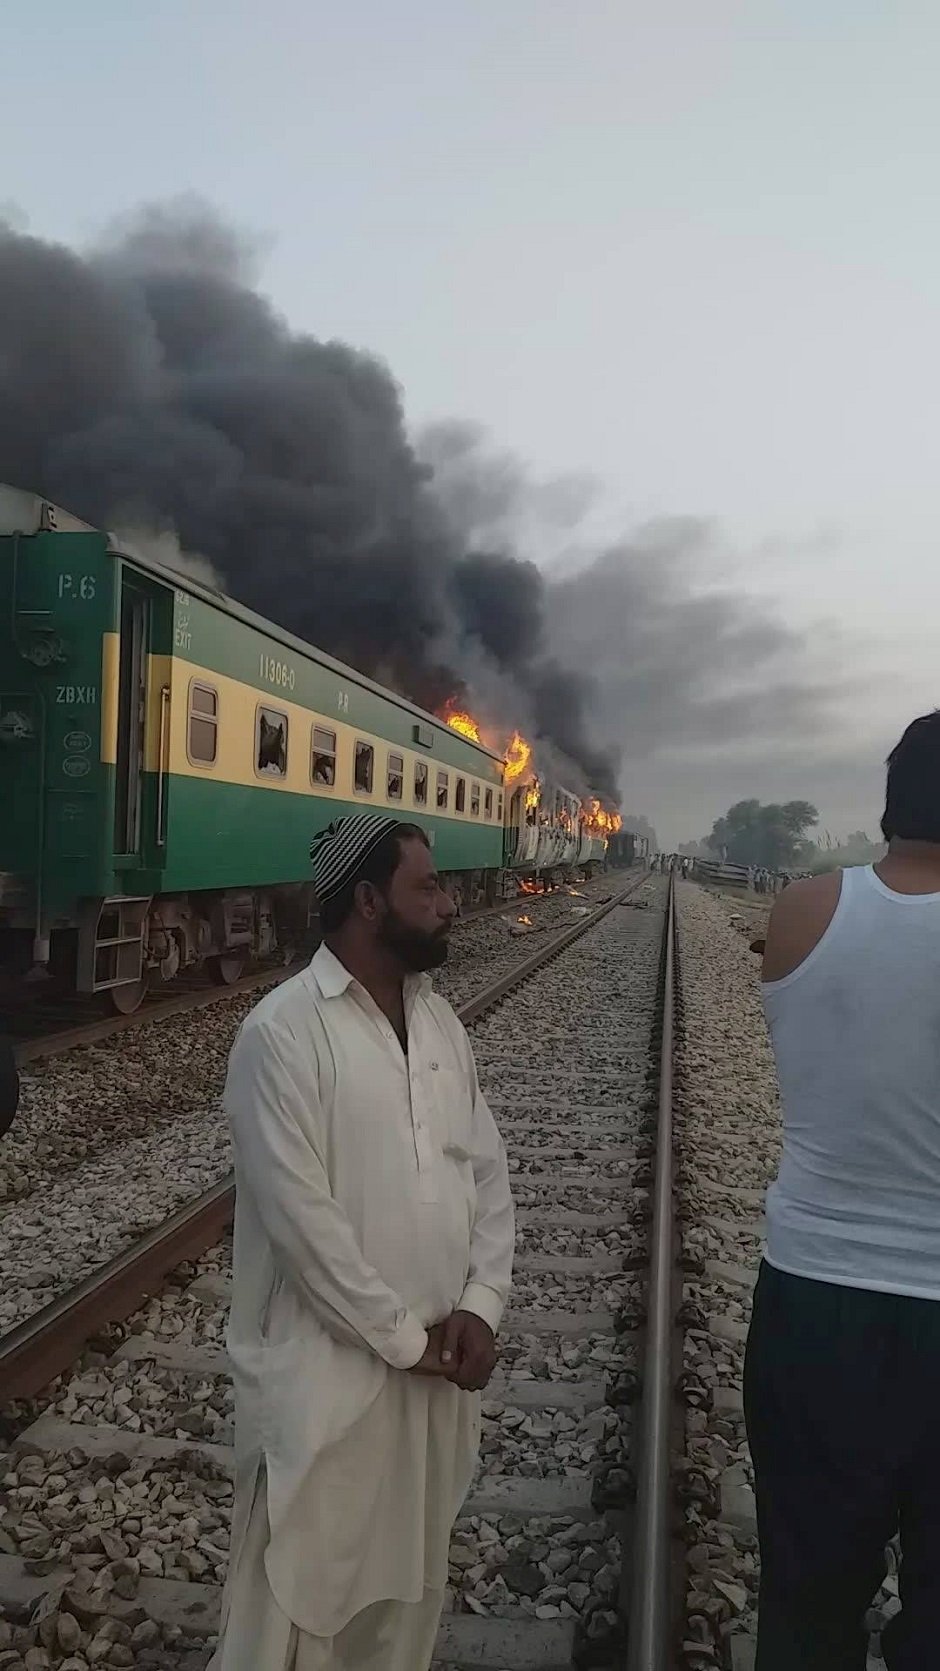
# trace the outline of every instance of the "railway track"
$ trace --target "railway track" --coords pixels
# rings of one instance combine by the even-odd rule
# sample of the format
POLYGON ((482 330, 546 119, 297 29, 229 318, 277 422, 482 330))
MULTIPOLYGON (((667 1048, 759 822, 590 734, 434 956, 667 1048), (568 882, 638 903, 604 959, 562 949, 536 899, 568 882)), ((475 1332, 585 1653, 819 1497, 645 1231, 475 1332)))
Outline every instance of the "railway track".
MULTIPOLYGON (((219 1097, 231 1044, 256 995, 250 992, 213 1007, 164 1018, 52 1056, 24 1072, 20 1114, 0 1149, 0 1336, 137 1241, 216 1184, 230 1166, 228 1135, 219 1097)), ((470 999, 498 975, 520 967, 563 926, 582 921, 599 891, 589 897, 563 895, 523 914, 532 918, 532 926, 494 921, 475 923, 454 936, 449 963, 439 977, 439 986, 455 1005, 470 999)))
MULTIPOLYGON (((660 1162, 669 1158, 673 916, 664 881, 635 882, 490 984, 464 1006, 483 1083, 508 1143, 519 1224, 516 1288, 503 1330, 501 1364, 486 1396, 480 1476, 454 1532, 451 1585, 435 1666, 488 1671, 559 1671, 575 1663, 643 1671, 665 1671, 672 1634, 668 1500, 672 1384, 669 1369, 674 1291, 670 1179, 663 1170, 650 1194, 658 1125, 660 1162), (643 1366, 646 1260, 652 1251, 646 1370, 643 1366)), ((218 1243, 231 1212, 230 1184, 225 1180, 126 1253, 0 1340, 0 1399, 34 1393, 72 1365, 84 1342, 97 1335, 99 1350, 49 1394, 44 1413, 16 1437, 12 1459, 18 1515, 0 1516, 0 1607, 14 1620, 50 1593, 47 1638, 82 1645, 77 1663, 201 1667, 217 1616, 230 1494, 230 1396, 222 1344, 227 1291, 225 1247, 161 1294, 169 1272, 218 1243), (155 1295, 127 1326, 103 1338, 107 1324, 129 1317, 147 1295, 155 1295), (125 1653, 106 1657, 107 1638, 125 1653)))
MULTIPOLYGON (((297 973, 309 959, 310 953, 282 964, 268 963, 225 985, 212 985, 205 973, 179 977, 168 990, 148 993, 139 1009, 125 1015, 114 1012, 104 1013, 97 999, 61 996, 47 1001, 40 996, 27 1002, 7 1006, 3 1016, 3 1030, 14 1042, 17 1064, 23 1067, 75 1047, 93 1044, 150 1022, 209 1007, 241 995, 263 991, 297 973)), ((563 887, 538 894, 520 893, 517 897, 466 913, 455 925, 458 931, 493 917, 527 914, 534 909, 537 918, 545 903, 567 897, 573 892, 588 899, 597 886, 616 887, 620 879, 615 873, 574 890, 563 887)))
POLYGON ((165 996, 149 995, 138 1010, 129 1014, 105 1013, 94 999, 61 999, 50 1006, 42 1000, 4 1016, 4 1028, 13 1039, 17 1063, 23 1067, 74 1048, 97 1043, 150 1022, 206 1008, 244 994, 259 993, 298 972, 308 959, 299 959, 279 966, 260 968, 225 986, 211 986, 206 978, 176 983, 172 992, 165 996))

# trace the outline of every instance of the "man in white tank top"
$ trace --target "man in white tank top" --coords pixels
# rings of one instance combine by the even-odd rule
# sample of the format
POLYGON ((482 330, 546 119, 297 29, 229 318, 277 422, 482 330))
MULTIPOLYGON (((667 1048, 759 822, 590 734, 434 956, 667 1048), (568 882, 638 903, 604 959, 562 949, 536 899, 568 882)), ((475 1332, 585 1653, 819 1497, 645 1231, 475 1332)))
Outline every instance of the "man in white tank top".
POLYGON ((755 1472, 762 1565, 757 1671, 866 1671, 865 1614, 884 1573, 884 1545, 900 1530, 902 1609, 886 1630, 881 1649, 891 1671, 929 1671, 940 1664, 936 1607, 940 1588, 940 711, 913 722, 889 758, 884 833, 890 848, 881 864, 794 883, 780 896, 771 918, 764 956, 764 997, 781 1087, 785 1144, 778 1178, 767 1196, 767 1249, 755 1294, 745 1373, 745 1408, 755 1472))

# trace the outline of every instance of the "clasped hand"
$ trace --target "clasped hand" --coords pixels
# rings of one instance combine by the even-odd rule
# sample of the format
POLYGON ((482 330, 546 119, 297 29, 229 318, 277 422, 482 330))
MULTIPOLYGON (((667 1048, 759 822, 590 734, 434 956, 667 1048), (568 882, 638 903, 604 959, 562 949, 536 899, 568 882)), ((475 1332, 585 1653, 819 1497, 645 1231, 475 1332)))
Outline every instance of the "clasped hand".
POLYGON ((428 1328, 428 1345, 422 1357, 409 1372, 445 1378, 464 1390, 481 1390, 488 1384, 497 1360, 497 1351, 494 1334, 482 1318, 470 1311, 454 1311, 445 1321, 428 1328))

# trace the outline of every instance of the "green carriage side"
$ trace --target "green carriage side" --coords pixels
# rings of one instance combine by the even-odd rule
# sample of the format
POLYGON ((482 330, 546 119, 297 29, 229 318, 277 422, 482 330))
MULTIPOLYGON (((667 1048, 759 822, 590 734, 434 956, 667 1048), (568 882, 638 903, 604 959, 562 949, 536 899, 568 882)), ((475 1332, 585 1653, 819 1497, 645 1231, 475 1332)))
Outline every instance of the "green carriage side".
POLYGON ((53 934, 74 924, 80 900, 110 892, 115 884, 113 828, 114 770, 101 745, 112 719, 109 704, 117 686, 114 571, 105 536, 27 494, 0 487, 0 750, 6 795, 0 826, 0 930, 5 964, 15 968, 48 962, 53 934))
POLYGON ((308 875, 307 851, 312 834, 335 818, 369 806, 420 824, 429 834, 440 870, 449 875, 499 871, 503 856, 502 763, 499 758, 360 674, 245 611, 229 600, 178 584, 174 597, 173 647, 167 671, 172 707, 166 738, 167 861, 163 878, 166 889, 253 886, 301 881, 308 875))
POLYGON ((441 871, 468 902, 494 895, 504 858, 503 761, 408 702, 220 594, 118 544, 32 495, 0 487, 0 600, 5 604, 0 641, 0 733, 10 805, 0 828, 0 953, 22 966, 26 945, 33 963, 72 962, 79 991, 112 990, 119 1007, 132 1007, 148 978, 171 979, 178 969, 210 959, 221 978, 232 978, 246 956, 271 951, 303 930, 310 907, 308 847, 313 834, 336 817, 365 806, 386 809, 427 829, 441 871))

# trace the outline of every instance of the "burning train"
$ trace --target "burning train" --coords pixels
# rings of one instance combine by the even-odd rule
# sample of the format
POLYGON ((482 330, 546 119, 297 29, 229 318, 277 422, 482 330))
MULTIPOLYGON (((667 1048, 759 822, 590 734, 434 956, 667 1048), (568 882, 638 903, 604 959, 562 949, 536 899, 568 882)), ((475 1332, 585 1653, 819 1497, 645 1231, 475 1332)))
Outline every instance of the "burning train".
POLYGON ((220 983, 235 981, 251 958, 302 943, 314 904, 307 856, 311 835, 338 816, 366 805, 393 811, 427 829, 443 877, 465 906, 497 901, 513 884, 588 872, 602 864, 619 816, 536 773, 531 746, 517 733, 499 747, 485 742, 470 715, 431 715, 207 586, 123 548, 112 537, 31 494, 0 486, 0 738, 7 797, 0 833, 0 970, 12 975, 51 973, 80 993, 107 993, 122 1013, 136 1009, 148 987, 204 964, 220 983))
POLYGON ((606 862, 609 837, 622 829, 620 814, 604 808, 597 797, 585 799, 538 773, 532 746, 515 730, 500 748, 498 739, 488 737, 470 711, 448 702, 441 716, 452 729, 482 746, 492 746, 503 760, 503 782, 506 795, 504 866, 528 882, 577 869, 589 875, 593 869, 606 862))

